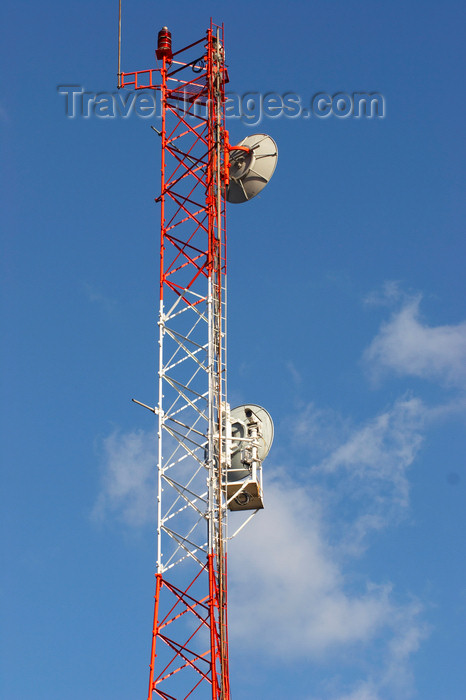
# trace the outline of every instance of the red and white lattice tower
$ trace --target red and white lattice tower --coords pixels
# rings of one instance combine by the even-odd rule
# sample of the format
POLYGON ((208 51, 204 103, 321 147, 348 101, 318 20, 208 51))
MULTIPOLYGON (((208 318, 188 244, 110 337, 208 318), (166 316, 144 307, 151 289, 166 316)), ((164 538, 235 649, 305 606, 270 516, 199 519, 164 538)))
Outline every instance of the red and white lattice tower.
POLYGON ((200 697, 229 700, 226 558, 227 523, 226 484, 227 457, 226 440, 226 353, 225 349, 226 287, 226 217, 224 192, 228 173, 228 151, 225 145, 224 97, 226 77, 223 43, 223 28, 212 24, 205 37, 172 54, 170 33, 163 29, 159 36, 158 55, 162 68, 120 74, 119 87, 159 90, 162 114, 161 139, 161 192, 156 201, 160 203, 161 217, 158 404, 154 410, 158 418, 157 570, 148 699, 200 697))
POLYGON ((170 31, 165 27, 159 32, 156 55, 162 67, 123 74, 118 66, 119 87, 140 90, 157 90, 161 107, 161 191, 157 198, 161 211, 158 406, 149 408, 158 416, 157 565, 148 700, 158 697, 168 700, 194 698, 230 700, 227 610, 227 542, 263 507, 261 465, 272 441, 273 425, 265 409, 252 405, 238 407, 231 412, 226 400, 226 216, 225 195, 232 202, 245 201, 259 192, 269 180, 276 161, 276 145, 267 135, 250 136, 233 148, 229 145, 225 122, 225 85, 228 80, 225 63, 223 26, 211 24, 205 36, 182 49, 172 52, 170 31), (236 533, 227 534, 227 512, 237 511, 236 533))

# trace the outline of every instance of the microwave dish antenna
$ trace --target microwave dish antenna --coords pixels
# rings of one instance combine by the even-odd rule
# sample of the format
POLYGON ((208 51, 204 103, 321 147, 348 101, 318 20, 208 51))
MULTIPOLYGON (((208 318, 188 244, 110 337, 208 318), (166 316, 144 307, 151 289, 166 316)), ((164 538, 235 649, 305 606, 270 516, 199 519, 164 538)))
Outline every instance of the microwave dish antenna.
POLYGON ((249 472, 244 468, 243 464, 242 455, 249 445, 247 439, 250 434, 250 426, 257 425, 257 460, 262 463, 269 453, 272 446, 273 438, 273 422, 270 414, 261 406, 255 404, 249 403, 231 409, 230 417, 231 425, 231 475, 236 479, 245 479, 249 472))
MULTIPOLYGON (((247 442, 243 439, 248 437, 248 431, 247 426, 252 423, 257 421, 260 426, 260 434, 258 437, 258 459, 262 462, 267 457, 272 445, 274 434, 274 428, 273 421, 269 413, 263 407, 253 404, 245 404, 231 409, 230 415, 232 436, 231 459, 233 469, 238 468, 240 464, 239 457, 241 450, 245 449, 247 442)), ((240 475, 239 478, 245 478, 240 475)))
POLYGON ((278 158, 278 148, 273 138, 265 134, 255 134, 246 137, 236 146, 231 147, 230 157, 229 184, 226 193, 226 200, 231 203, 242 203, 248 201, 261 192, 270 180, 275 170, 278 158))
POLYGON ((262 464, 269 452, 272 444, 274 431, 272 418, 268 412, 260 406, 253 404, 245 404, 232 409, 230 413, 231 435, 231 455, 229 467, 227 471, 227 485, 228 507, 231 511, 256 511, 263 508, 262 464))

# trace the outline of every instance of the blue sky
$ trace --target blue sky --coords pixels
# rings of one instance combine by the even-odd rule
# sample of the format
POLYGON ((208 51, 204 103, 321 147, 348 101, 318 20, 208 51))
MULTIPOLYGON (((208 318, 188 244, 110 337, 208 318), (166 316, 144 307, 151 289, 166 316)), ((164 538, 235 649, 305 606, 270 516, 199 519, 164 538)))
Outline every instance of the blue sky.
MULTIPOLYGON (((278 142, 279 162, 271 183, 253 202, 229 208, 229 398, 232 405, 250 401, 265 406, 275 419, 276 441, 265 465, 266 508, 230 547, 230 638, 233 698, 320 700, 463 700, 466 693, 464 653, 466 621, 465 528, 466 304, 464 290, 464 4, 459 2, 355 2, 160 3, 123 1, 123 70, 151 68, 158 28, 169 25, 176 48, 202 37, 211 16, 225 25, 231 91, 296 93, 309 102, 316 93, 379 92, 385 99, 385 118, 265 118, 254 127, 239 119, 228 122, 232 143, 253 132, 267 132, 278 142)), ((147 695, 155 554, 153 494, 154 426, 150 415, 129 401, 155 402, 158 235, 159 140, 144 117, 68 119, 58 85, 80 85, 89 93, 115 92, 117 3, 8 2, 2 6, 3 84, 0 99, 2 146, 2 328, 2 545, 7 563, 2 568, 2 699, 133 700, 147 695)))

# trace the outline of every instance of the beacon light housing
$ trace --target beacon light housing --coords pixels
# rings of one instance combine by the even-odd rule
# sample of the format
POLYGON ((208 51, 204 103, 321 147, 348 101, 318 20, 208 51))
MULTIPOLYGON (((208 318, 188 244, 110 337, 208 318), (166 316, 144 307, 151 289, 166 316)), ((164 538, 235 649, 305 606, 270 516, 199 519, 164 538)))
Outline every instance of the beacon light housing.
POLYGON ((158 37, 156 53, 156 58, 161 61, 165 56, 170 62, 173 56, 172 51, 172 42, 171 33, 168 29, 165 25, 158 33, 158 37))

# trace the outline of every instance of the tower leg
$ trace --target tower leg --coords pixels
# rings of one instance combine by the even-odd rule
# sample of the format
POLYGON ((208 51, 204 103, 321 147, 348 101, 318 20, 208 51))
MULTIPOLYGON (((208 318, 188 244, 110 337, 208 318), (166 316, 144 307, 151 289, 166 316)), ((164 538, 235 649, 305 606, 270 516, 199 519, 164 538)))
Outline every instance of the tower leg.
POLYGON ((162 583, 162 578, 161 574, 156 574, 156 589, 154 599, 154 612, 153 625, 151 649, 150 666, 150 673, 148 695, 148 700, 152 700, 152 695, 154 688, 154 671, 156 652, 156 644, 158 625, 158 613, 160 594, 162 583))

